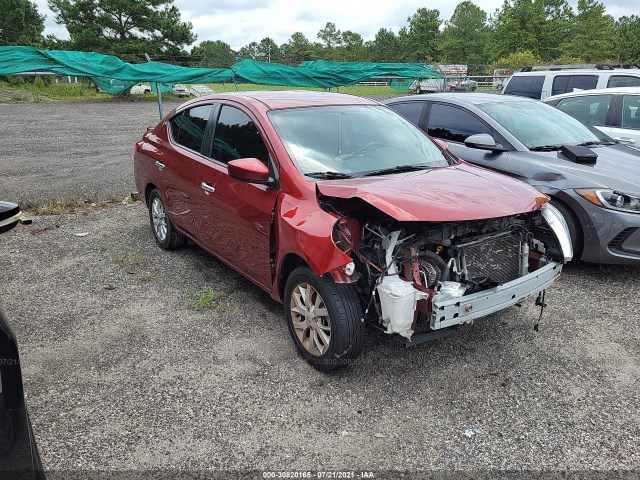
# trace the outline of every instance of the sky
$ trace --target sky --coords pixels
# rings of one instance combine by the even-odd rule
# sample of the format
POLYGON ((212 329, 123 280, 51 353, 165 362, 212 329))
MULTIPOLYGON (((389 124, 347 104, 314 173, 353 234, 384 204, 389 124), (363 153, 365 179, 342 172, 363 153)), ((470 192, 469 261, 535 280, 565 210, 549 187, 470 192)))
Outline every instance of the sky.
MULTIPOLYGON (((300 31, 311 41, 317 41, 317 32, 330 21, 341 31, 350 30, 361 34, 365 41, 373 40, 380 27, 390 29, 397 33, 400 28, 407 25, 407 18, 412 15, 421 7, 440 10, 440 19, 448 20, 459 2, 454 0, 320 0, 303 2, 295 0, 214 0, 210 2, 199 0, 174 0, 175 5, 180 9, 183 20, 192 22, 194 31, 198 37, 196 44, 206 40, 222 40, 236 50, 253 41, 257 42, 269 36, 279 45, 286 43, 293 32, 300 31)), ((603 0, 607 13, 617 19, 625 15, 640 14, 639 0, 603 0)), ((35 0, 41 13, 46 14, 45 35, 52 34, 61 39, 69 38, 66 28, 55 23, 54 14, 48 9, 47 0, 35 0)), ((474 0, 475 4, 490 15, 501 6, 504 0, 474 0)), ((578 0, 569 0, 575 11, 578 0)))

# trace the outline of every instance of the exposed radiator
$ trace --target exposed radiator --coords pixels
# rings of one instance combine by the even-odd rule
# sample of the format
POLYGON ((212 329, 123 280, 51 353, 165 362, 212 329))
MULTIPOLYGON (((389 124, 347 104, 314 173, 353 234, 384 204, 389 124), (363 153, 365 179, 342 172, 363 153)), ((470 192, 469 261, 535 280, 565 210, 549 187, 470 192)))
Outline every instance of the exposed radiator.
POLYGON ((510 233, 500 236, 481 240, 477 242, 472 242, 464 247, 467 271, 470 279, 481 277, 486 277, 501 284, 514 280, 520 276, 520 239, 515 235, 510 233))

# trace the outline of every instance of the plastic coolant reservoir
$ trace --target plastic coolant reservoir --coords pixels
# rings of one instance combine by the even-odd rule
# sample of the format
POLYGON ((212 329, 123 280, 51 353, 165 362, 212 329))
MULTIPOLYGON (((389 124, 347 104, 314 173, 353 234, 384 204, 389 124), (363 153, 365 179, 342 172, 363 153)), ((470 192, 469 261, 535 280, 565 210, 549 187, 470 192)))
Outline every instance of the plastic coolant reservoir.
POLYGON ((383 278, 382 282, 378 285, 377 290, 381 305, 383 321, 387 328, 386 333, 397 333, 407 338, 411 337, 413 333, 412 327, 417 301, 424 298, 429 298, 428 294, 418 291, 408 282, 401 279, 396 275, 388 275, 383 278))

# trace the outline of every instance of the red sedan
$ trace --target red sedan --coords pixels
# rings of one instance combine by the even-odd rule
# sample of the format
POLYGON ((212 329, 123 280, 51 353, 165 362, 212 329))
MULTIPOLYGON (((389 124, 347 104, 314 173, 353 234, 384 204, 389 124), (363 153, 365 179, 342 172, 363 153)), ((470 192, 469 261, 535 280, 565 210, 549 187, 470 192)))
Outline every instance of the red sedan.
POLYGON ((284 304, 288 325, 297 350, 315 367, 327 371, 348 364, 362 351, 364 323, 404 337, 408 345, 510 306, 544 290, 553 282, 572 253, 566 227, 543 194, 517 180, 462 162, 398 114, 372 100, 341 94, 298 91, 274 91, 211 95, 185 103, 172 112, 137 143, 134 160, 136 184, 149 208, 151 229, 161 249, 177 249, 187 237, 253 281, 284 304))

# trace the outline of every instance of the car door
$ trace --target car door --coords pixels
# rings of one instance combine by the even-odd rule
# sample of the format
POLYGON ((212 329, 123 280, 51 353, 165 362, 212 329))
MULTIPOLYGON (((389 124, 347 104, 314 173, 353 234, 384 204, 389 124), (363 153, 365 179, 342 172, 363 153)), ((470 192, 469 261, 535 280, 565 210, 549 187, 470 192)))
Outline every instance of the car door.
POLYGON ((616 113, 618 114, 613 122, 614 126, 611 129, 610 136, 617 140, 636 146, 640 146, 640 95, 626 94, 621 95, 620 106, 616 113))
POLYGON ((214 254, 265 288, 270 288, 272 280, 271 251, 273 213, 277 194, 275 186, 276 168, 258 123, 248 110, 239 105, 221 104, 215 116, 212 139, 207 146, 207 161, 201 163, 196 184, 195 205, 196 215, 199 219, 197 238, 202 245, 214 254), (227 165, 229 161, 240 158, 257 158, 269 166, 274 181, 272 185, 255 184, 236 180, 229 176, 227 165))
POLYGON ((213 109, 212 104, 203 104, 181 111, 168 121, 170 147, 166 148, 162 158, 156 159, 155 166, 158 170, 158 186, 165 199, 167 207, 171 215, 171 220, 180 228, 191 234, 194 234, 195 226, 193 212, 193 198, 196 190, 195 186, 200 163, 202 159, 202 151, 207 125, 213 109))
POLYGON ((464 143, 465 139, 472 135, 485 133, 492 136, 496 142, 508 147, 505 140, 492 128, 485 122, 477 116, 463 107, 436 102, 432 102, 419 126, 432 137, 447 141, 450 151, 461 159, 498 171, 503 170, 510 152, 495 152, 466 147, 464 143))

